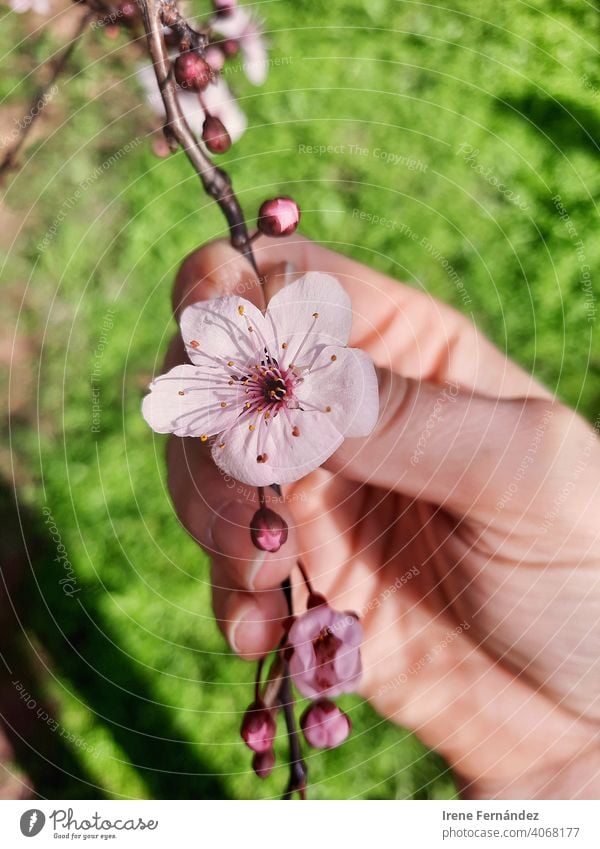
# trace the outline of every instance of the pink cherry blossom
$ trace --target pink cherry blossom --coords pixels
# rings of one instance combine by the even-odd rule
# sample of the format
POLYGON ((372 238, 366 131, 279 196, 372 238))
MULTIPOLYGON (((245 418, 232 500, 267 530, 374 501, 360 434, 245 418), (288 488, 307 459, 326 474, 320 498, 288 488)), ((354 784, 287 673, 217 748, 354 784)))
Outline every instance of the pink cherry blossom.
POLYGON ((261 26, 248 10, 238 6, 228 14, 215 17, 211 22, 213 30, 225 38, 237 40, 242 51, 244 72, 251 83, 257 86, 263 84, 267 76, 268 66, 268 58, 266 46, 261 26))
POLYGON ((336 451, 346 437, 366 436, 372 431, 378 417, 378 388, 374 366, 367 353, 347 347, 352 319, 350 299, 336 278, 314 271, 280 290, 271 300, 264 315, 248 301, 235 295, 193 304, 184 310, 181 319, 181 333, 192 365, 179 365, 150 384, 151 393, 144 399, 142 413, 154 431, 212 440, 212 455, 218 466, 234 478, 254 487, 296 481, 318 467, 336 451))
POLYGON ((288 640, 293 652, 290 661, 290 673, 299 692, 306 697, 332 696, 355 691, 359 684, 362 672, 360 647, 363 637, 362 627, 353 613, 335 611, 324 603, 308 610, 294 621, 289 631, 288 640))
POLYGON ((8 4, 11 8, 14 11, 21 14, 30 11, 40 15, 46 15, 50 10, 50 5, 49 0, 8 0, 8 4))
POLYGON ((303 733, 310 746, 321 749, 334 748, 342 744, 347 738, 351 729, 351 723, 349 717, 334 703, 327 699, 320 699, 309 706, 304 713, 300 722, 303 733))

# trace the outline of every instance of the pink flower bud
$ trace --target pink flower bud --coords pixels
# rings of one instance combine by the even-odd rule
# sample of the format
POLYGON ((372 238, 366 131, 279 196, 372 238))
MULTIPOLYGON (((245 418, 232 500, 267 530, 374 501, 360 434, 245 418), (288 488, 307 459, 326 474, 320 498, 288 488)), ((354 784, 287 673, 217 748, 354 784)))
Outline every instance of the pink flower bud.
POLYGON ((288 526, 284 519, 277 513, 271 509, 262 506, 254 515, 250 524, 250 531, 253 544, 261 551, 274 552, 278 551, 286 541, 288 536, 288 526))
POLYGON ((174 65, 175 77, 179 85, 185 89, 192 89, 196 91, 203 91, 211 81, 213 76, 213 71, 209 64, 201 57, 197 54, 193 52, 186 52, 177 56, 174 65))
POLYGON ((203 125, 202 138, 206 146, 211 153, 219 154, 227 151, 231 146, 231 139, 224 125, 220 119, 215 116, 208 114, 206 117, 203 125))
POLYGON ((268 749, 267 751, 259 753, 257 752, 253 755, 252 766, 254 771, 259 778, 264 779, 270 775, 275 765, 275 756, 272 749, 268 749))
POLYGON ((271 236, 284 236, 292 234, 297 228, 300 218, 300 210, 294 199, 287 197, 281 197, 264 201, 259 210, 257 224, 258 228, 263 234, 271 236))
POLYGON ((271 712, 267 709, 262 701, 255 701, 249 706, 244 715, 241 726, 240 732, 243 740, 249 748, 258 753, 264 753, 271 749, 276 732, 276 724, 271 712))
POLYGON ((329 700, 321 699, 308 707, 300 720, 300 724, 305 737, 310 746, 322 749, 335 748, 345 741, 351 731, 351 722, 349 718, 339 707, 329 700))
POLYGON ((117 6, 117 13, 126 25, 135 21, 138 16, 138 9, 136 3, 131 0, 125 0, 117 6))
POLYGON ((240 49, 239 42, 233 38, 229 38, 222 42, 222 48, 224 53, 227 58, 233 57, 237 55, 240 49))

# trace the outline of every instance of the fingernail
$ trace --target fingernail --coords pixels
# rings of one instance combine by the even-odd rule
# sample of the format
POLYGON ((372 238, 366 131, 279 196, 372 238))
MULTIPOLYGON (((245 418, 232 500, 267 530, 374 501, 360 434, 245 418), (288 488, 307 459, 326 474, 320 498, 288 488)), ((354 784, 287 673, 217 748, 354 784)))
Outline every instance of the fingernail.
POLYGON ((264 643, 264 635, 265 627, 258 608, 255 604, 249 603, 243 606, 236 621, 232 623, 228 631, 230 644, 233 650, 238 654, 250 655, 262 651, 264 643))

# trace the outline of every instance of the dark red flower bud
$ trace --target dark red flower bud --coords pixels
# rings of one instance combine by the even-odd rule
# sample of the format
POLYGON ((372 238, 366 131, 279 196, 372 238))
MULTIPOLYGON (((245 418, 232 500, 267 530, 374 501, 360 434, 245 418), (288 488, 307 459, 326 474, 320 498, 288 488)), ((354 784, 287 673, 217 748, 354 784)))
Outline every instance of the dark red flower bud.
POLYGON ((227 58, 230 58, 238 54, 240 48, 239 43, 236 39, 230 38, 223 41, 221 45, 224 53, 227 58))
POLYGON ((276 724, 271 712, 267 709, 262 701, 256 701, 251 704, 246 711, 243 718, 240 731, 243 740, 249 748, 258 753, 264 753, 271 749, 276 732, 276 724))
POLYGON ((185 89, 192 89, 196 91, 203 91, 208 86, 212 79, 213 75, 213 70, 207 62, 197 54, 193 52, 185 52, 176 57, 174 67, 176 80, 181 87, 185 89))
POLYGON ((250 531, 253 544, 261 551, 274 552, 278 551, 286 541, 288 536, 288 526, 284 519, 272 509, 265 507, 261 507, 254 515, 250 524, 250 531))
POLYGON ((128 24, 133 22, 138 17, 138 9, 136 3, 131 0, 125 0, 117 6, 117 13, 124 23, 128 24))
POLYGON ((203 126, 202 138, 208 149, 211 153, 219 154, 227 151, 231 146, 231 139, 224 125, 220 119, 210 114, 206 116, 203 126))
POLYGON ((275 756, 273 750, 270 749, 264 752, 254 754, 252 762, 252 766, 254 771, 259 778, 264 779, 270 775, 275 765, 275 756))
POLYGON ((351 723, 349 717, 336 705, 328 699, 321 699, 308 707, 301 718, 300 724, 306 740, 313 748, 335 748, 345 741, 351 731, 351 723))
POLYGON ((284 236, 289 235, 295 231, 298 225, 300 218, 300 210, 294 199, 287 197, 281 197, 264 201, 259 210, 257 224, 258 228, 263 234, 271 236, 284 236))

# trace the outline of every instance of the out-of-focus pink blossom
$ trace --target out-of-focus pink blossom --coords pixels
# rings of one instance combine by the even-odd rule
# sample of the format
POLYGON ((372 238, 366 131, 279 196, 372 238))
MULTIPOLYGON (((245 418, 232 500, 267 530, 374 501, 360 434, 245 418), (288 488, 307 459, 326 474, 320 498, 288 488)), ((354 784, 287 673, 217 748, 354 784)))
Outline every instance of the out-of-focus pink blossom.
POLYGON ((31 11, 40 15, 45 15, 49 13, 50 9, 50 5, 49 0, 8 0, 8 4, 13 11, 21 14, 31 11))
POLYGON ((349 735, 351 728, 351 723, 349 718, 338 706, 328 699, 321 699, 308 707, 304 713, 300 722, 302 730, 307 741, 312 747, 321 749, 334 748, 342 744, 349 735))
POLYGON ((333 696, 346 692, 354 692, 358 687, 362 672, 360 648, 363 637, 362 628, 356 616, 352 613, 336 611, 324 603, 310 609, 294 620, 287 638, 293 651, 290 661, 290 673, 298 690, 306 697, 333 696))
POLYGON ((249 81, 255 85, 261 85, 266 79, 268 67, 268 58, 266 46, 261 26, 247 9, 237 6, 229 14, 215 17, 212 22, 212 29, 226 39, 230 39, 238 42, 242 51, 244 71, 249 81))
MULTIPOLYGON (((239 107, 227 84, 222 78, 218 78, 215 82, 211 83, 201 95, 208 111, 222 121, 233 143, 243 135, 247 125, 246 117, 239 107)), ((199 94, 181 89, 178 93, 179 101, 189 126, 196 135, 201 139, 205 118, 205 113, 202 107, 199 94)), ((164 121, 165 117, 164 108, 152 66, 146 66, 138 70, 138 79, 146 95, 147 101, 155 113, 164 121)))
POLYGON ((215 72, 219 72, 223 67, 225 63, 225 56, 222 50, 217 45, 209 45, 205 52, 205 59, 207 62, 215 72))

